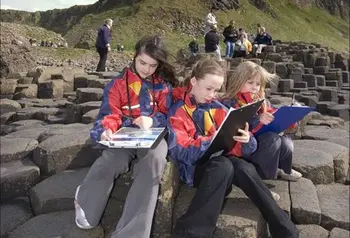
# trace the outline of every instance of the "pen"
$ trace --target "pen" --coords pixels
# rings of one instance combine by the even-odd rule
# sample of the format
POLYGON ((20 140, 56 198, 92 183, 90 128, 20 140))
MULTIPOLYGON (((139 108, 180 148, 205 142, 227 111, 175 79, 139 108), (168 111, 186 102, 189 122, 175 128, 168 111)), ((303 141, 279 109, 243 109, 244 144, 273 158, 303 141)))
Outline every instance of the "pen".
POLYGON ((295 93, 292 94, 291 106, 293 106, 295 102, 295 93))

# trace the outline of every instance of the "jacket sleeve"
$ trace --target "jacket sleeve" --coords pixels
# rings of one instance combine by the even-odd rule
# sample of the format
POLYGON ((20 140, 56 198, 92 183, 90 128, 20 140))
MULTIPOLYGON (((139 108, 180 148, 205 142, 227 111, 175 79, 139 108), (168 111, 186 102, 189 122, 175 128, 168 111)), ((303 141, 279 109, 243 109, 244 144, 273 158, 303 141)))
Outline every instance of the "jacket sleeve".
POLYGON ((191 165, 195 164, 198 160, 202 157, 209 146, 212 136, 198 136, 196 139, 192 138, 186 130, 183 119, 181 117, 171 116, 168 120, 169 137, 168 138, 169 154, 172 159, 178 161, 179 163, 191 165))
POLYGON ((171 105, 172 101, 172 88, 170 84, 168 84, 164 83, 166 88, 160 92, 159 98, 158 105, 159 110, 152 115, 153 122, 152 127, 166 127, 167 125, 167 118, 168 110, 171 105))
POLYGON ((245 157, 249 156, 254 153, 257 149, 257 141, 253 134, 250 131, 250 139, 248 143, 244 143, 236 142, 235 144, 229 153, 230 154, 239 157, 245 157))
POLYGON ((103 34, 102 34, 104 45, 105 47, 109 46, 110 42, 109 43, 110 34, 109 30, 110 31, 108 27, 106 26, 104 27, 103 28, 103 34))
POLYGON ((114 84, 114 80, 104 89, 104 93, 101 106, 98 114, 97 119, 93 127, 90 132, 91 138, 95 141, 99 141, 102 133, 106 130, 111 129, 113 133, 118 130, 122 123, 122 119, 120 115, 122 115, 120 108, 121 107, 120 102, 120 94, 114 84))

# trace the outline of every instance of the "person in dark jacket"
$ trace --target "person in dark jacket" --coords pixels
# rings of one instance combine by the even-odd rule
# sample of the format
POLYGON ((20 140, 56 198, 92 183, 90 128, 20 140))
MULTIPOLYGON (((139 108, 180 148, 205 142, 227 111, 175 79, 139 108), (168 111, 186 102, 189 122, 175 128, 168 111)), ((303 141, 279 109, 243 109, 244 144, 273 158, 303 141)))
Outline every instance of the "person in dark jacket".
POLYGON ((260 30, 260 32, 256 37, 254 41, 253 53, 254 51, 257 56, 259 56, 262 52, 263 48, 267 46, 272 44, 272 37, 266 31, 264 27, 261 27, 260 30))
POLYGON ((105 71, 105 66, 108 52, 111 50, 111 40, 112 36, 111 33, 111 29, 113 24, 113 20, 111 19, 107 19, 104 24, 98 30, 98 32, 95 45, 96 49, 99 54, 100 58, 96 71, 105 71))
POLYGON ((190 50, 192 56, 195 56, 199 50, 199 46, 197 41, 196 38, 193 38, 193 39, 189 44, 188 46, 190 50))
POLYGON ((217 28, 216 26, 212 26, 210 31, 205 35, 205 52, 208 53, 214 53, 214 52, 218 53, 219 57, 220 57, 219 41, 220 41, 219 35, 217 33, 217 28))
POLYGON ((235 48, 235 42, 237 41, 238 37, 238 33, 236 29, 234 27, 234 22, 235 21, 231 20, 228 26, 224 28, 223 34, 225 38, 224 41, 226 45, 226 57, 233 57, 235 48))

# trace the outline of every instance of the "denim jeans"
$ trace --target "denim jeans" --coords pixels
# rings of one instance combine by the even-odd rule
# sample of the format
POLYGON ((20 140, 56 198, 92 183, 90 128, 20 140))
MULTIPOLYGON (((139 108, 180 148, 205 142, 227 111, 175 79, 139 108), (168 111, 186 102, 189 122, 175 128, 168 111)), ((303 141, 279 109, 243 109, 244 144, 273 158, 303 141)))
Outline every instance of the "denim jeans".
POLYGON ((235 44, 234 42, 226 41, 226 57, 233 57, 234 54, 235 44))

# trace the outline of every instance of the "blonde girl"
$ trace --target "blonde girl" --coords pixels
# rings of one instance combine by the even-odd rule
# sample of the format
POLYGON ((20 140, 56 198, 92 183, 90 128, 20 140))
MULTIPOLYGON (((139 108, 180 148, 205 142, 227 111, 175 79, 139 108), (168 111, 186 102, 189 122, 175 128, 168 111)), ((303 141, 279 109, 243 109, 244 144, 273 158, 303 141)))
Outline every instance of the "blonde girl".
MULTIPOLYGON (((295 181, 302 177, 300 173, 292 169, 293 143, 289 137, 280 135, 272 132, 266 132, 256 137, 258 144, 258 148, 256 152, 248 157, 244 157, 244 159, 254 164, 262 179, 276 179, 278 176, 286 180, 295 181)), ((265 98, 265 88, 267 84, 276 75, 268 73, 266 69, 251 61, 247 61, 240 64, 237 68, 235 72, 229 80, 230 84, 226 93, 222 98, 222 103, 228 107, 238 108, 261 99, 265 98)), ((273 113, 277 110, 271 106, 266 99, 265 102, 257 114, 250 123, 250 131, 254 134, 264 125, 271 123, 274 119, 273 113)))

